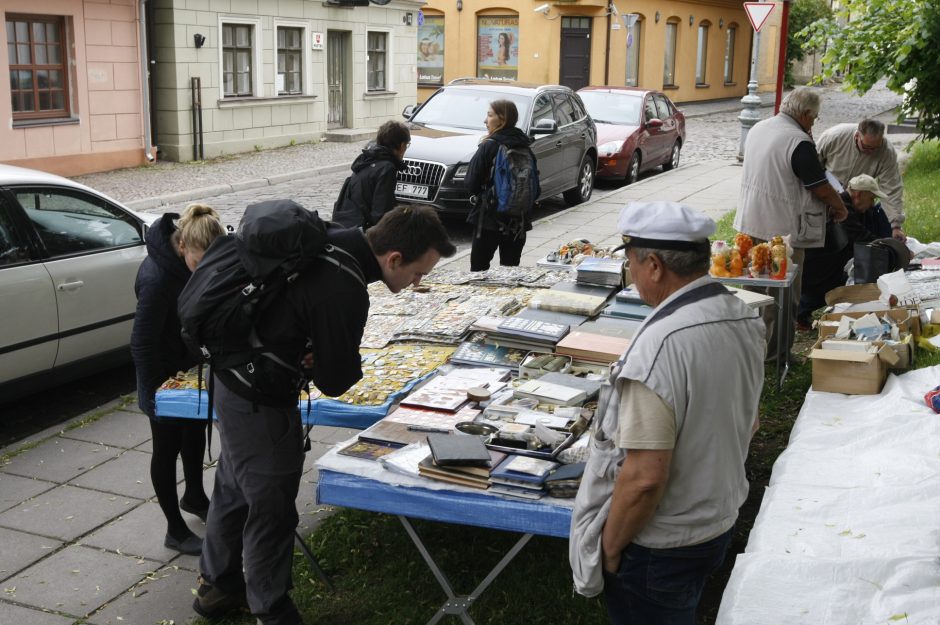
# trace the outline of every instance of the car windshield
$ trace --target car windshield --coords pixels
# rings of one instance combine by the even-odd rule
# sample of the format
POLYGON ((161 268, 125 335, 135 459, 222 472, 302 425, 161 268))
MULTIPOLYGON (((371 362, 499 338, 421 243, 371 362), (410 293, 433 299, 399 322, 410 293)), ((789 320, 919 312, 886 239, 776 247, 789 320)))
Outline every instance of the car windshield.
POLYGON ((509 99, 515 103, 519 114, 518 126, 524 130, 523 124, 527 118, 530 102, 530 97, 482 90, 452 89, 444 89, 436 94, 424 104, 411 121, 430 126, 444 126, 485 132, 485 120, 490 102, 500 99, 509 99))
POLYGON ((581 98, 589 114, 596 123, 601 123, 621 125, 639 125, 642 102, 642 96, 622 93, 613 93, 598 91, 580 91, 578 94, 581 98))

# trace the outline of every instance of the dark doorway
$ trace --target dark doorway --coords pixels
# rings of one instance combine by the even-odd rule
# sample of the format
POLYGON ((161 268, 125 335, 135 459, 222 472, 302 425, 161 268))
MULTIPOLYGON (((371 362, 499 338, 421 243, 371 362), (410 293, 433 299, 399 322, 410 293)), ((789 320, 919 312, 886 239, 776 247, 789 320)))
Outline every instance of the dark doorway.
POLYGON ((590 40, 592 19, 588 17, 574 17, 562 16, 561 37, 560 83, 576 91, 590 83, 591 42, 590 40))

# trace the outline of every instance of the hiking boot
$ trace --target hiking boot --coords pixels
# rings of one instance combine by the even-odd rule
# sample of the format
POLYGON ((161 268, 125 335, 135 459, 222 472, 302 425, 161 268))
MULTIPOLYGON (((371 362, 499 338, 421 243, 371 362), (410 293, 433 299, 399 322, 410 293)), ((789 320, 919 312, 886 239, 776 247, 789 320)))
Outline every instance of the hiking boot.
POLYGON ((243 592, 237 595, 229 594, 208 583, 200 576, 198 579, 199 585, 193 605, 194 612, 205 618, 215 618, 236 610, 247 609, 247 600, 243 592))

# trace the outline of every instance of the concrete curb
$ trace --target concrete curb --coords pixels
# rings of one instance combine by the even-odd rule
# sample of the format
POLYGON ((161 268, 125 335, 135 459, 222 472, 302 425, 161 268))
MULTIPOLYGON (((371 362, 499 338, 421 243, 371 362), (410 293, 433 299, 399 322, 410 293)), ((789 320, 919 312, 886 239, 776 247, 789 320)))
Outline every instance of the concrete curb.
POLYGON ((214 185, 125 202, 123 204, 132 210, 143 211, 167 205, 203 198, 212 197, 224 194, 275 185, 302 178, 331 174, 347 170, 349 166, 348 162, 316 168, 303 169, 274 175, 267 177, 214 185))

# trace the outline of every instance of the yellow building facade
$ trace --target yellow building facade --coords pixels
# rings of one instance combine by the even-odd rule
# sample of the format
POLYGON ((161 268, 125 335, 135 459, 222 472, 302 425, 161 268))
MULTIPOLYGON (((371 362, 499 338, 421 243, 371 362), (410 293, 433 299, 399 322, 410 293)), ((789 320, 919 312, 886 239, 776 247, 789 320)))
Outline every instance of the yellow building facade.
MULTIPOLYGON (((744 96, 749 80, 753 31, 740 0, 573 0, 547 3, 536 0, 429 0, 418 16, 418 101, 426 100, 439 85, 460 77, 486 77, 544 84, 564 84, 576 89, 588 85, 627 85, 662 90, 678 103, 744 96)), ((776 58, 764 58, 759 65, 762 91, 773 86, 766 83, 766 74, 775 72, 776 58)))

